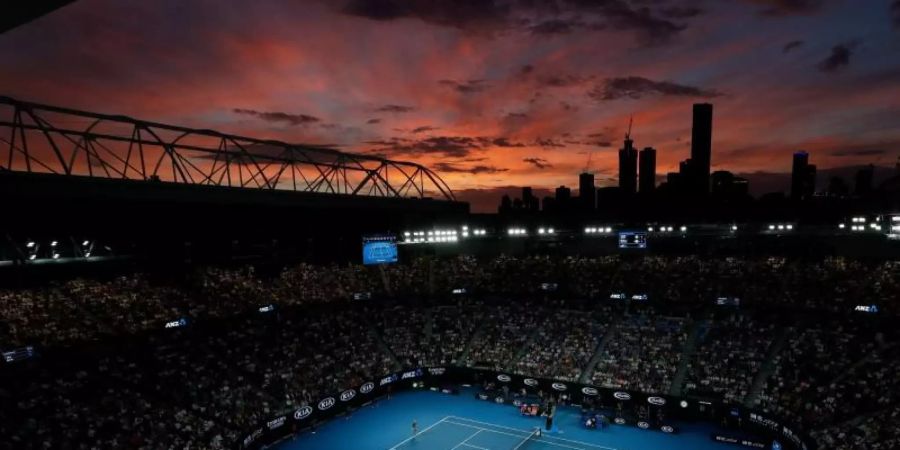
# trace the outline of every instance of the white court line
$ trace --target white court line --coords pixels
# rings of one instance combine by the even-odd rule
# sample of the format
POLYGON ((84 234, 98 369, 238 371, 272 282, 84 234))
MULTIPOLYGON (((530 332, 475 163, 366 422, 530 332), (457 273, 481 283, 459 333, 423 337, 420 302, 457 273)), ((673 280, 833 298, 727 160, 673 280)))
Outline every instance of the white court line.
POLYGON ((461 446, 466 445, 467 440, 468 441, 483 431, 484 430, 477 430, 477 431, 455 446, 450 450, 455 450, 461 446))
MULTIPOLYGON (((446 423, 476 429, 483 431, 515 437, 521 439, 523 436, 503 431, 493 430, 480 427, 473 425, 455 422, 450 420, 444 422, 446 423)), ((535 441, 552 446, 566 448, 574 450, 587 450, 589 449, 550 441, 542 440, 536 437, 535 441)))
POLYGON ((445 416, 445 417, 436 422, 410 437, 402 441, 389 449, 390 450, 395 450, 402 445, 416 437, 424 433, 439 424, 443 422, 451 416, 445 416))
MULTIPOLYGON (((457 416, 449 416, 446 418, 457 420, 461 420, 484 425, 487 425, 499 428, 531 434, 533 431, 524 430, 500 425, 487 422, 484 422, 457 416)), ((542 435, 541 438, 552 440, 557 440, 570 443, 588 446, 588 447, 597 448, 605 450, 618 450, 614 448, 568 439, 542 435)))
POLYGON ((481 450, 490 450, 490 449, 483 447, 473 445, 471 444, 465 443, 461 446, 469 447, 481 450))

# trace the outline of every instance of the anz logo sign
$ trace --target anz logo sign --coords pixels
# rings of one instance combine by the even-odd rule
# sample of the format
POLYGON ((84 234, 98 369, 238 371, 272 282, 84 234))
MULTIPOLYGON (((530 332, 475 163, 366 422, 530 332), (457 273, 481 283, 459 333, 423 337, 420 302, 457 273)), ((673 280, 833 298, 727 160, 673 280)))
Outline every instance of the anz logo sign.
POLYGON ((629 393, 620 391, 613 394, 616 399, 626 401, 631 399, 631 397, 629 393))
POLYGON ((318 409, 322 411, 328 410, 329 409, 334 406, 336 402, 334 398, 333 397, 329 397, 322 400, 318 403, 318 409))
POLYGON ((352 389, 348 389, 340 394, 340 399, 342 402, 346 402, 352 400, 356 395, 356 391, 352 389))
POLYGON ((287 418, 283 416, 268 422, 267 421, 267 425, 270 430, 273 430, 282 426, 283 426, 287 418))
POLYGON ((497 379, 502 382, 506 383, 511 381, 511 377, 507 375, 503 374, 501 374, 497 376, 497 379))
POLYGON ((294 419, 296 420, 300 420, 304 419, 308 417, 312 414, 313 410, 314 409, 310 406, 305 406, 295 411, 294 415, 294 419))
POLYGON ((366 382, 359 388, 359 392, 363 394, 367 394, 373 391, 375 386, 373 382, 366 382))
POLYGON ((421 369, 416 369, 418 370, 410 371, 406 372, 402 374, 401 379, 403 380, 407 379, 420 377, 423 374, 421 369))

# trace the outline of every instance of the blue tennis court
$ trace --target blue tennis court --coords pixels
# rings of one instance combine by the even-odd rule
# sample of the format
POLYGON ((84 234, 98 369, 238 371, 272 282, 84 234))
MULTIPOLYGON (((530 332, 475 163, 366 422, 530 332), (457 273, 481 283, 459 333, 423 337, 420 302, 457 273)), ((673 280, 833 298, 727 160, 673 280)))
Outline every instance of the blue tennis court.
POLYGON ((546 450, 561 449, 584 450, 616 450, 610 447, 558 437, 554 437, 546 434, 538 435, 536 430, 526 430, 455 416, 447 416, 416 435, 408 438, 389 450, 424 449, 477 449, 546 450))
POLYGON ((536 428, 543 426, 543 418, 521 416, 515 407, 474 399, 474 391, 465 390, 458 396, 429 391, 406 391, 364 407, 351 414, 335 418, 310 432, 303 433, 278 445, 278 450, 652 450, 715 450, 734 449, 732 445, 713 442, 710 438, 713 426, 705 424, 679 424, 680 431, 675 434, 644 430, 631 426, 612 426, 603 430, 591 430, 581 426, 580 411, 573 407, 559 407, 555 419, 555 431, 532 437, 536 428), (419 433, 413 436, 411 423, 416 420, 419 433))

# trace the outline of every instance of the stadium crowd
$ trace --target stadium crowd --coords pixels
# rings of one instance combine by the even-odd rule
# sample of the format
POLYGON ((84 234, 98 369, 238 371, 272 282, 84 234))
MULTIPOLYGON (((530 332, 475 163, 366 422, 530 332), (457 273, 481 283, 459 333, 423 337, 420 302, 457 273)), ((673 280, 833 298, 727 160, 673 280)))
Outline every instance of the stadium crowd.
POLYGON ((883 316, 894 314, 900 294, 900 264, 832 258, 808 261, 781 258, 621 257, 500 257, 484 261, 471 257, 416 260, 410 264, 385 267, 298 264, 268 277, 251 268, 206 268, 181 280, 164 280, 141 274, 105 279, 76 279, 36 288, 0 289, 0 350, 35 345, 43 355, 35 360, 0 367, 0 432, 4 437, 0 449, 226 448, 253 424, 401 367, 452 364, 488 367, 499 370, 667 394, 683 384, 685 394, 749 403, 784 417, 797 417, 825 448, 886 449, 898 440, 898 431, 880 418, 897 416, 900 362, 895 332, 872 325, 874 318, 852 309, 880 298, 883 316), (646 294, 650 301, 641 304, 608 298, 617 292, 646 294), (713 299, 725 295, 742 299, 740 309, 715 307, 713 299), (186 317, 187 325, 167 330, 166 323, 186 317), (559 292, 542 290, 543 282, 558 283, 559 292), (365 292, 375 300, 353 300, 365 292), (760 314, 775 307, 783 314, 760 314), (463 287, 468 294, 450 293, 463 287))

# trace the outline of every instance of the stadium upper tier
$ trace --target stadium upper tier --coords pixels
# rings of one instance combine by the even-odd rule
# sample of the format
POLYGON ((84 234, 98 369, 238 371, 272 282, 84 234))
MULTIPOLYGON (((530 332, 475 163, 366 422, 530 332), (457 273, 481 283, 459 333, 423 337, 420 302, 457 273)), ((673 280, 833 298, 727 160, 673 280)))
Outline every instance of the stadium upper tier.
POLYGON ((4 378, 0 430, 17 449, 89 444, 104 448, 124 442, 151 447, 227 448, 253 425, 382 374, 411 367, 456 365, 478 367, 638 391, 732 401, 790 418, 819 441, 819 448, 890 449, 900 437, 892 422, 876 418, 897 415, 896 401, 900 399, 898 336, 894 325, 900 294, 900 262, 819 259, 682 257, 571 257, 417 259, 406 265, 372 267, 296 265, 273 276, 260 276, 250 267, 238 269, 205 268, 183 280, 162 282, 149 275, 132 275, 105 281, 78 279, 43 287, 0 290, 0 346, 4 350, 32 345, 41 356, 0 368, 4 378), (110 416, 124 425, 111 427, 110 416))

